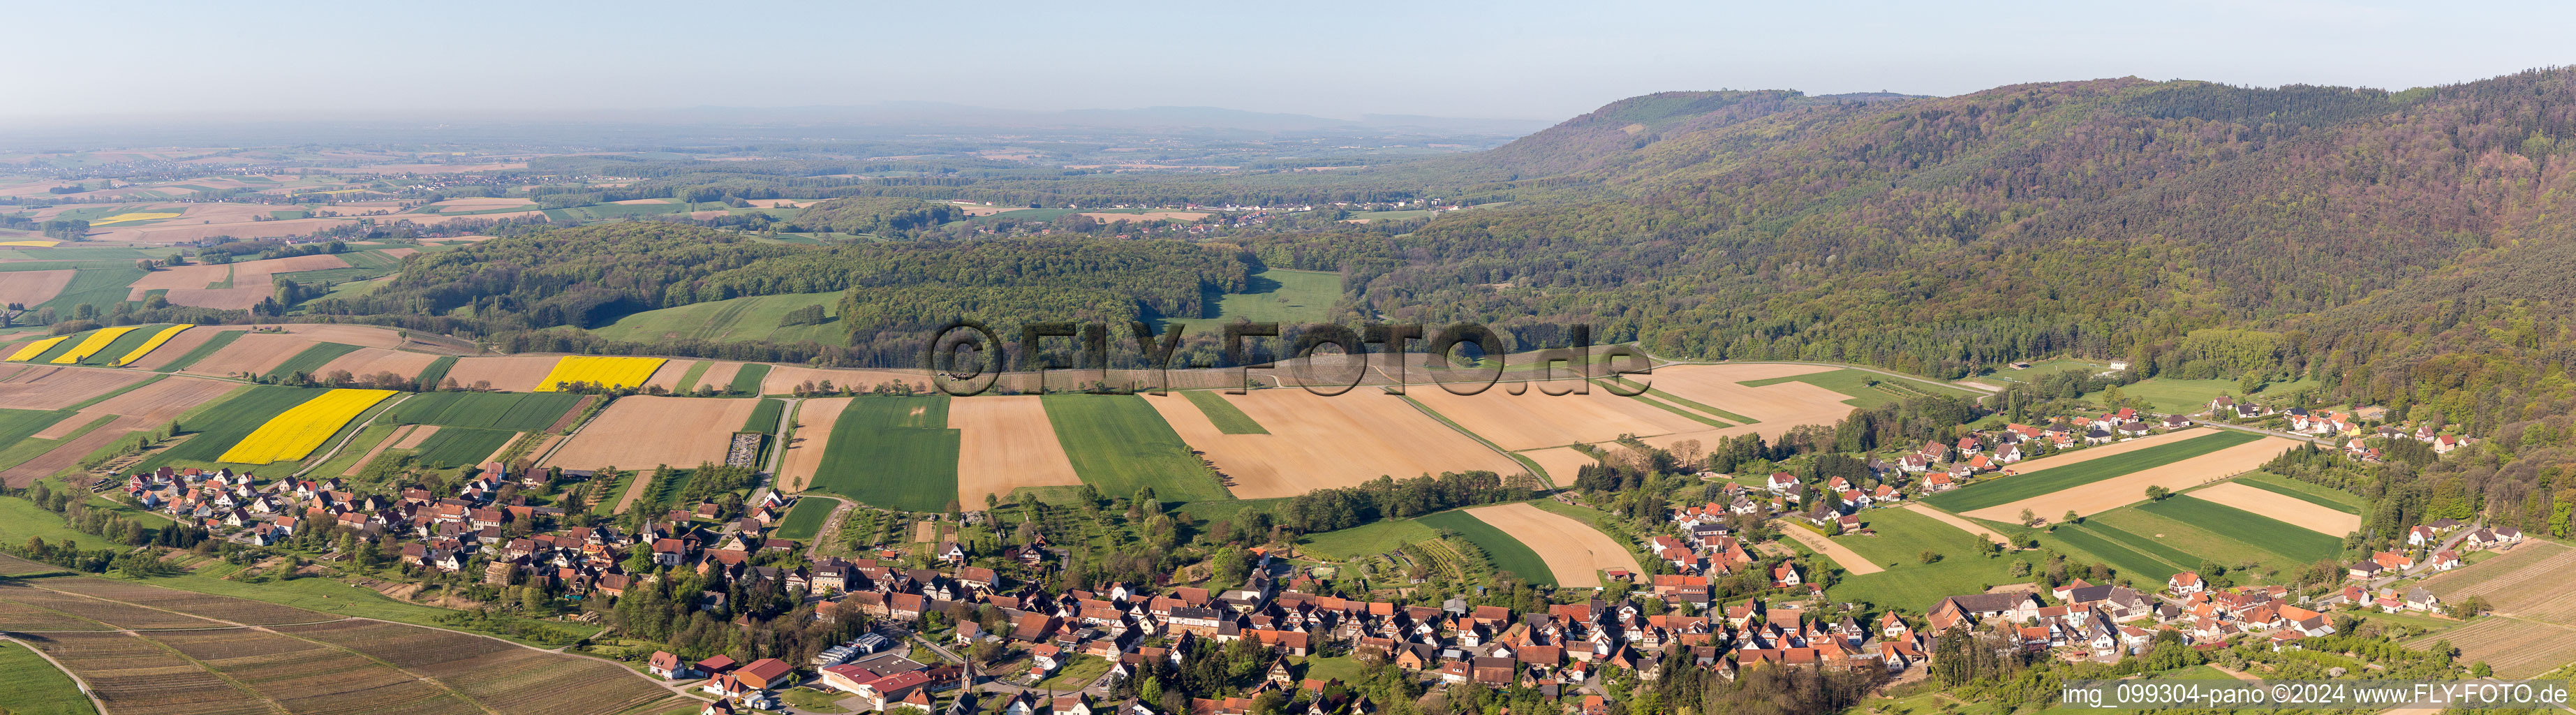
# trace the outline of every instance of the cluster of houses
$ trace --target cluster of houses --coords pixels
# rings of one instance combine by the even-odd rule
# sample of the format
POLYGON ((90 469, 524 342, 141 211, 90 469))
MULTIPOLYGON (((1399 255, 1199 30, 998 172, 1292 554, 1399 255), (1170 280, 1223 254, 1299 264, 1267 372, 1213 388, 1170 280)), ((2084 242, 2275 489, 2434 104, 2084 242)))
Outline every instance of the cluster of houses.
POLYGON ((2070 659, 2113 659, 2148 650, 2159 631, 2173 632, 2187 645, 2222 643, 2247 633, 2267 638, 2275 649, 2294 647, 2297 639, 2334 634, 2335 628, 2323 613, 2286 602, 2286 588, 2277 585, 2211 590, 2196 572, 2180 572, 2171 577, 2161 598, 2123 586, 2090 584, 2080 579, 2048 592, 2057 605, 2048 605, 2033 591, 2015 591, 1949 596, 1927 609, 1926 624, 1936 633, 1958 628, 1992 632, 2005 642, 2033 653, 2054 652, 2070 659))
POLYGON ((2407 575, 2426 569, 2435 572, 2452 570, 2464 564, 2460 552, 2507 548, 2524 540, 2524 534, 2514 527, 2480 527, 2472 529, 2456 519, 2442 518, 2425 524, 2410 527, 2401 550, 2380 551, 2347 567, 2347 578, 2357 581, 2370 581, 2392 576, 2407 575))
POLYGON ((2466 444, 2470 438, 2442 432, 2428 423, 2410 430, 2396 425, 2367 426, 2385 419, 2387 412, 2384 407, 2366 406, 2346 411, 2319 410, 2315 411, 2297 407, 2276 411, 2258 403, 2220 396, 2208 403, 2210 414, 2249 420, 2278 417, 2283 421, 2283 431, 2320 438, 2342 438, 2341 446, 2348 456, 2373 461, 2383 458, 2380 448, 2370 446, 2369 438, 2392 440, 2410 439, 2430 445, 2437 454, 2447 454, 2466 444))

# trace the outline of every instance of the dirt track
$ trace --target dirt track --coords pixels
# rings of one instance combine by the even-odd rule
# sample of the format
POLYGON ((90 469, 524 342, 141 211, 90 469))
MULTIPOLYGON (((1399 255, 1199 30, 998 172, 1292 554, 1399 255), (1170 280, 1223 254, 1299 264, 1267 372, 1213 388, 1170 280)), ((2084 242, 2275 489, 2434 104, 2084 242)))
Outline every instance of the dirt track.
POLYGON ((2361 528, 2361 517, 2289 496, 2235 482, 2225 482, 2191 492, 2189 496, 2248 511, 2332 536, 2342 537, 2361 528))
POLYGON ((1808 548, 1830 557, 1850 575, 1858 575, 1881 572, 1885 569, 1869 561, 1850 549, 1821 535, 1798 526, 1784 525, 1778 531, 1808 548))
POLYGON ((1038 396, 979 396, 949 400, 947 427, 961 430, 958 469, 958 503, 980 505, 986 493, 1007 497, 1017 487, 1081 485, 1038 396))
POLYGON ((2301 441, 2278 437, 2266 437, 2260 440, 2223 449, 2219 451, 2003 505, 1965 512, 1966 516, 2008 523, 2019 521, 2019 512, 2026 509, 2043 518, 2054 519, 2071 509, 2081 516, 2099 513, 2144 500, 2147 486, 2160 486, 2176 491, 2257 469, 2284 451, 2300 445, 2301 441))
POLYGON ((1624 569, 1634 573, 1644 572, 1633 554, 1601 532, 1572 518, 1523 503, 1515 503, 1469 509, 1467 513, 1514 537, 1539 555, 1548 565, 1560 585, 1567 587, 1600 587, 1602 570, 1624 569))

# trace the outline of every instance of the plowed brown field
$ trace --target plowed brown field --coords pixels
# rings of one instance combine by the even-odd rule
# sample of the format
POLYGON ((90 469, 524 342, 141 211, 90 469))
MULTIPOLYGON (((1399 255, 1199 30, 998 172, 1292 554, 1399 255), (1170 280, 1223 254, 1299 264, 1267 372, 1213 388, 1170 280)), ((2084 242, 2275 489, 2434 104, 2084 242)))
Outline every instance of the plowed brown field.
POLYGON ((1353 486, 1383 476, 1405 478, 1448 471, 1489 470, 1506 475, 1522 473, 1526 468, 1426 415, 1402 399, 1367 387, 1335 397, 1323 397, 1294 388, 1253 391, 1249 394, 1222 396, 1271 432, 1267 434, 1223 434, 1189 400, 1176 394, 1145 398, 1192 448, 1199 451, 1232 481, 1231 492, 1239 498, 1250 499, 1295 496, 1315 489, 1353 486))
POLYGON ((659 464, 691 469, 702 463, 724 463, 731 435, 742 427, 759 403, 758 399, 718 399, 630 396, 617 399, 550 456, 543 465, 575 469, 598 469, 614 466, 624 469, 648 470, 659 464))
POLYGON ((958 499, 960 504, 980 504, 987 493, 1005 497, 1019 487, 1077 485, 1081 483, 1060 443, 1038 396, 980 396, 950 399, 948 409, 948 427, 961 430, 958 469, 958 499))

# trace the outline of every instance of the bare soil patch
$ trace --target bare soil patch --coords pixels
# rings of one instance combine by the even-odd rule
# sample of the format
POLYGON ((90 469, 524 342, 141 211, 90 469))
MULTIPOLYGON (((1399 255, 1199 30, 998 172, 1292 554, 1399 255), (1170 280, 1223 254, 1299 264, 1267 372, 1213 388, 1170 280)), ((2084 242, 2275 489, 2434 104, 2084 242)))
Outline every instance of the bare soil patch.
POLYGON ((810 380, 818 384, 828 379, 836 388, 869 387, 888 382, 900 382, 914 385, 921 391, 929 391, 929 380, 926 374, 868 370, 829 369, 782 365, 773 367, 763 379, 760 390, 762 394, 789 394, 799 385, 810 380))
POLYGON ((271 221, 215 223, 165 223, 133 226, 110 226, 101 231, 90 234, 93 240, 159 244, 171 244, 197 241, 220 236, 229 236, 242 239, 271 238, 308 235, 345 224, 347 220, 330 218, 307 218, 271 221))
POLYGON ((1859 575, 1880 572, 1885 569, 1861 556, 1847 547, 1832 541, 1822 535, 1798 526, 1783 526, 1779 531, 1784 535, 1815 551, 1831 558, 1850 575, 1859 575))
POLYGON ((35 410, 57 410, 144 379, 146 375, 116 370, 39 365, 19 372, 0 382, 0 408, 35 410))
POLYGON ((802 492, 817 472, 837 420, 853 398, 820 398, 801 401, 796 407, 794 428, 783 446, 784 453, 777 485, 781 492, 794 493, 802 492))
POLYGON ((1511 451, 1616 440, 1621 434, 1658 435, 1714 429, 1708 425, 1635 399, 1616 395, 1595 384, 1587 394, 1548 395, 1545 391, 1573 390, 1583 383, 1572 381, 1527 384, 1521 395, 1510 395, 1512 384, 1498 384, 1473 396, 1456 395, 1439 386, 1408 387, 1408 394, 1466 429, 1511 451))
POLYGON ((980 396, 950 399, 948 409, 948 427, 961 430, 958 469, 958 499, 961 504, 980 504, 986 493, 1004 497, 1019 487, 1078 485, 1082 484, 1062 447, 1038 396, 980 396))
POLYGON ((1792 427, 1809 424, 1831 425, 1845 418, 1855 408, 1842 402, 1853 397, 1804 382, 1785 382, 1757 387, 1743 386, 1740 382, 1824 372, 1840 369, 1826 366, 1782 364, 1731 364, 1658 367, 1645 382, 1653 388, 1682 398, 1757 420, 1756 424, 1690 431, 1646 438, 1649 443, 1662 448, 1687 438, 1713 445, 1715 438, 1756 433, 1775 438, 1792 427))
POLYGON ((210 326, 200 326, 181 332, 152 352, 132 363, 130 367, 146 370, 155 370, 188 354, 218 334, 224 332, 240 332, 239 328, 229 331, 210 326))
POLYGON ((1560 585, 1568 587, 1598 587, 1602 585, 1601 574, 1606 569, 1624 569, 1636 574, 1643 571, 1633 554, 1598 530, 1571 518, 1524 503, 1515 503, 1469 509, 1467 513, 1511 535, 1540 556, 1548 565, 1560 585))
POLYGON ((531 391, 547 376, 561 355, 508 355, 504 356, 462 356, 450 369, 448 377, 464 387, 513 391, 531 391))
POLYGON ((153 428, 157 423, 142 418, 122 417, 76 439, 70 440, 35 458, 0 473, 0 482, 12 488, 25 488, 36 480, 77 464, 80 459, 105 446, 132 433, 153 428))
POLYGON ((372 347, 365 347, 335 359, 318 370, 317 374, 327 376, 336 371, 346 371, 355 376, 366 376, 388 374, 407 380, 417 376, 440 356, 423 353, 401 351, 372 347))
POLYGON ((2226 482, 2191 492, 2191 496, 2262 515, 2339 538, 2359 529, 2362 518, 2356 514, 2349 514, 2290 496, 2233 482, 2226 482))
POLYGON ((411 431, 397 440, 389 440, 393 448, 400 449, 414 449, 441 430, 439 425, 415 425, 411 431))
POLYGON ((255 306, 274 295, 273 274, 350 267, 341 257, 329 253, 287 258, 245 261, 221 265, 196 264, 155 270, 129 285, 128 300, 144 300, 148 291, 166 290, 165 298, 172 304, 223 309, 243 309, 255 306), (211 288, 207 286, 227 282, 232 288, 211 288))
POLYGON ((2160 486, 2177 491, 2253 470, 2302 442, 2280 437, 2267 438, 2172 463, 2139 471, 2004 505, 1966 512, 1967 516, 2009 523, 2019 520, 2019 512, 2026 508, 2036 514, 2054 517, 2071 509, 2080 515, 2090 515, 2145 500, 2144 491, 2148 486, 2160 486))
POLYGON ((31 306, 51 300, 68 284, 77 271, 67 269, 60 270, 16 272, 6 273, 7 280, 0 282, 0 305, 15 303, 31 306))
POLYGON ((677 390, 679 381, 693 366, 702 361, 694 360, 675 359, 664 361, 644 383, 645 388, 659 387, 666 390, 677 390))
POLYGON ((1270 434, 1223 435, 1196 406, 1177 394, 1145 398, 1192 448, 1214 463, 1237 498, 1252 499, 1293 496, 1321 488, 1354 486, 1384 476, 1405 478, 1448 471, 1489 470, 1508 475, 1526 471, 1519 464, 1422 413, 1401 398, 1366 387, 1335 397, 1317 396, 1300 389, 1256 390, 1249 394, 1222 396, 1268 430, 1270 434))
POLYGON ((1587 454, 1568 447, 1553 448, 1527 451, 1519 453, 1538 463, 1551 481, 1560 486, 1572 484, 1580 467, 1600 464, 1598 460, 1587 454))
POLYGON ((619 397, 545 461, 544 465, 575 469, 598 469, 614 466, 626 469, 649 469, 658 464, 690 469, 702 463, 724 463, 731 435, 743 426, 759 402, 755 399, 707 399, 643 396, 619 397))
POLYGON ((720 391, 730 384, 746 363, 718 361, 710 365, 691 388, 693 392, 700 385, 713 386, 720 391))
POLYGON ((153 423, 167 422, 189 409, 227 394, 239 386, 233 383, 180 376, 172 376, 101 402, 32 436, 39 438, 58 439, 101 416, 112 415, 136 418, 153 423))
POLYGON ((435 430, 436 426, 427 426, 411 425, 398 428, 352 464, 339 476, 352 477, 359 475, 366 466, 374 461, 388 449, 396 447, 399 442, 409 440, 411 446, 416 446, 419 440, 410 436, 425 429, 435 430))
MULTIPOLYGON (((219 376, 234 376, 244 373, 263 374, 322 341, 291 333, 250 332, 228 345, 182 370, 186 373, 219 376)), ((167 346, 155 352, 169 351, 167 346)))

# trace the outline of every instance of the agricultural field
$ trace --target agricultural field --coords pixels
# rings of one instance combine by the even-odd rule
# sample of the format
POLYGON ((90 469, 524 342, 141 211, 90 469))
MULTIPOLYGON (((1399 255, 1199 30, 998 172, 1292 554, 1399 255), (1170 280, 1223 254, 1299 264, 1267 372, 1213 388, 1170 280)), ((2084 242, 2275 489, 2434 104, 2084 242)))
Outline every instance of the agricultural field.
POLYGON ((1305 535, 1298 541, 1297 552, 1304 556, 1343 561, 1393 551, 1403 545, 1437 538, 1437 533, 1432 528, 1412 519, 1384 519, 1348 529, 1305 535))
POLYGON ((1853 407, 1867 409, 1920 396, 1943 395, 1964 399, 1979 397, 1982 393, 1925 380, 1899 378, 1858 369, 1826 369, 1787 376, 1741 382, 1745 387, 1760 387, 1787 382, 1802 382, 1852 397, 1842 402, 1853 407))
POLYGON ((769 434, 777 431, 783 417, 786 403, 783 399, 763 398, 757 401, 757 406, 741 427, 740 432, 754 432, 769 434))
POLYGON ((223 350, 247 332, 240 330, 221 330, 210 328, 184 332, 175 337, 171 341, 135 363, 136 367, 165 373, 181 371, 201 360, 223 350))
POLYGON ((142 343, 120 354, 113 362, 114 367, 132 364, 168 344, 176 337, 194 326, 193 324, 178 324, 168 326, 152 331, 151 335, 142 343))
POLYGON ((1651 375, 1626 377, 1630 383, 1649 386, 1648 396, 1668 404, 1701 412, 1735 426, 1718 429, 1698 428, 1691 431, 1645 438, 1649 443, 1662 448, 1687 438, 1711 445, 1719 437, 1756 433, 1774 438, 1795 426, 1808 424, 1831 425, 1850 415, 1854 396, 1806 382, 1782 379, 1833 371, 1837 368, 1811 365, 1750 363, 1671 366, 1656 369, 1651 375))
POLYGON ((334 389, 279 414, 239 441, 216 460, 225 463, 260 465, 283 461, 301 460, 364 411, 396 393, 390 390, 334 389))
POLYGON ((2266 472, 2259 471, 2240 476, 2233 482, 2284 495, 2337 511, 2358 515, 2364 511, 2365 500, 2359 496, 2343 490, 2300 481, 2266 472))
POLYGON ((505 715, 608 715, 671 696, 668 691, 644 679, 640 673, 606 662, 518 646, 496 639, 392 623, 351 620, 325 624, 281 627, 280 632, 345 648, 417 675, 449 684, 468 700, 505 715))
POLYGON ((2188 492, 2187 496, 2274 519, 2330 536, 2340 537, 2357 531, 2361 528, 2361 515, 2313 502, 2302 493, 2286 494, 2232 481, 2214 484, 2188 492))
MULTIPOLYGON (((1548 395, 1585 384, 1578 379, 1534 384, 1517 395, 1505 384, 1466 397, 1439 387, 1408 390, 1408 397, 1505 450, 1523 450, 1612 441, 1623 435, 1654 436, 1717 429, 1680 411, 1636 398, 1618 396, 1596 384, 1585 394, 1548 395)), ((1346 395, 1335 400, 1355 399, 1358 395, 1346 395)))
POLYGON ((1581 467, 1599 465, 1599 460, 1585 453, 1567 446, 1516 453, 1516 456, 1536 463, 1552 483, 1560 485, 1573 484, 1581 467))
POLYGON ((504 430, 452 427, 442 427, 416 444, 418 462, 434 469, 472 466, 481 464, 488 456, 502 449, 523 433, 504 430))
POLYGON ((49 362, 55 364, 79 364, 104 351, 121 337, 141 329, 136 326, 100 328, 80 335, 78 340, 73 342, 73 347, 51 358, 49 362))
MULTIPOLYGON (((2184 430, 2169 434, 2149 446, 2115 451, 2089 459, 2050 462, 2048 458, 2031 460, 2011 476, 1991 477, 1965 487, 1924 498, 1925 502, 1947 510, 1994 521, 2014 522, 2023 508, 2050 519, 2070 510, 2083 514, 2097 513, 2142 500, 2149 485, 2179 490, 2249 471, 2297 444, 2295 440, 2231 431, 2184 430)), ((2126 443, 2089 448, 2119 447, 2126 443)), ((2082 457, 2080 451, 2065 457, 2082 457)))
POLYGON ((667 360, 660 358, 627 357, 567 356, 559 359, 550 371, 537 382, 534 392, 551 392, 568 383, 586 383, 607 388, 634 387, 644 385, 667 360))
POLYGON ((775 533, 775 537, 803 542, 813 539, 818 533, 830 514, 840 503, 834 500, 816 497, 798 499, 795 505, 791 508, 775 533))
POLYGON ((1331 318, 1330 310, 1343 294, 1339 273, 1269 268, 1248 274, 1244 293, 1210 293, 1206 296, 1214 314, 1190 318, 1168 317, 1163 323, 1190 332, 1216 332, 1227 324, 1240 321, 1279 323, 1285 325, 1326 322, 1331 318))
POLYGON ((1517 538, 1461 509, 1420 516, 1416 521, 1432 528, 1456 533, 1482 550, 1491 566, 1498 571, 1515 575, 1532 584, 1555 585, 1554 572, 1546 560, 1517 538))
MULTIPOLYGON (((2136 509, 2208 531, 2221 537, 2278 554, 2294 563, 2305 564, 2340 557, 2342 550, 2342 536, 2323 533, 2264 515, 2189 495, 2175 495, 2164 500, 2137 505, 2136 509)), ((2188 552, 2203 553, 2193 549, 2184 549, 2188 552)))
POLYGON ((817 472, 828 449, 828 444, 838 419, 854 398, 818 398, 800 401, 793 415, 794 423, 788 435, 781 437, 778 448, 784 451, 776 484, 780 491, 792 494, 803 491, 817 472))
POLYGON ((113 392, 133 386, 150 376, 123 371, 69 368, 41 365, 0 367, 0 398, 0 409, 43 410, 69 409, 113 392))
POLYGON ((1536 552, 1552 573, 1553 582, 1565 587, 1600 587, 1604 570, 1623 569, 1633 573, 1644 573, 1635 556, 1624 547, 1593 527, 1564 515, 1544 510, 1527 503, 1516 503, 1466 509, 1466 513, 1514 537, 1536 552))
POLYGON ((361 346, 324 342, 306 348, 292 357, 268 369, 263 377, 272 381, 289 381, 295 375, 317 376, 323 375, 322 368, 343 356, 359 350, 361 346))
POLYGON ((8 709, 14 715, 92 715, 98 712, 77 683, 29 647, 20 643, 0 641, 0 682, 8 683, 8 709))
MULTIPOLYGON (((2298 391, 2317 389, 2321 384, 2311 378, 2291 382, 2271 383, 2263 390, 2250 396, 2240 394, 2238 381, 2225 379, 2186 380, 2177 378, 2155 377, 2119 387, 2125 397, 2147 401, 2157 412, 2188 414, 2204 412, 2211 401, 2220 396, 2252 397, 2258 401, 2286 396, 2298 391)), ((2108 390, 2085 395, 2083 399, 2098 403, 2107 396, 2108 390)))
POLYGON ((1992 586, 2016 581, 2009 574, 2009 564, 2022 556, 2009 553, 1992 558, 1985 555, 1990 540, 1927 515, 1905 508, 1875 508, 1859 512, 1867 528, 1875 532, 1875 536, 1852 533, 1831 540, 1883 569, 1875 573, 1848 573, 1827 592, 1836 601, 1864 602, 1884 607, 1919 608, 1946 595, 1982 592, 1992 586), (1940 555, 1939 561, 1923 563, 1920 555, 1927 550, 1940 555))
MULTIPOLYGON (((1319 488, 1355 486, 1385 476, 1400 478, 1483 469, 1510 476, 1527 470, 1518 463, 1444 423, 1401 397, 1366 388, 1328 398, 1294 388, 1255 390, 1243 395, 1219 395, 1265 429, 1267 434, 1225 434, 1190 399, 1167 395, 1123 398, 1160 415, 1157 432, 1177 435, 1185 444, 1177 454, 1200 475, 1206 472, 1189 450, 1201 452, 1223 478, 1234 497, 1253 499, 1295 496, 1319 488)), ((1061 435, 1066 433, 1068 416, 1056 411, 1059 398, 1076 405, 1082 396, 1048 396, 1049 408, 1061 435)), ((1069 451, 1083 448, 1070 435, 1064 440, 1069 451)), ((1183 474, 1175 465, 1172 479, 1205 479, 1183 474)), ((1157 484, 1158 493, 1173 494, 1157 484)), ((1120 493, 1102 485, 1104 493, 1120 493)))
POLYGON ((42 339, 22 345, 5 359, 9 362, 30 362, 50 352, 55 348, 69 341, 72 336, 67 335, 42 339))
POLYGON ((837 308, 841 294, 834 292, 743 297, 644 311, 623 316, 609 325, 592 329, 592 333, 608 339, 649 343, 666 340, 700 340, 718 342, 762 341, 784 343, 814 342, 829 345, 847 345, 849 338, 845 327, 829 314, 837 308), (781 325, 789 312, 818 304, 828 313, 823 323, 806 325, 781 325))
POLYGON ((702 463, 724 463, 731 436, 756 409, 757 399, 706 399, 644 396, 619 397, 546 458, 544 465, 569 469, 644 468, 659 464, 693 467, 702 463))
POLYGON ((416 394, 388 411, 382 420, 394 424, 419 424, 529 432, 547 430, 583 399, 582 395, 563 393, 510 393, 436 392, 416 394))
POLYGON ((2074 547, 2077 551, 2089 554, 2123 574, 2130 575, 2141 589, 2149 591, 2161 590, 2163 582, 2173 574, 2189 568, 2173 565, 2123 544, 2116 542, 2088 529, 2094 525, 2062 525, 2040 537, 2044 547, 2053 541, 2074 547))
POLYGON ((2426 648, 2444 640, 2460 650, 2459 663, 2487 663, 2498 678, 2523 679, 2536 677, 2576 660, 2576 629, 2561 624, 2543 623, 2502 616, 2485 616, 2463 626, 2420 637, 2404 645, 2415 648, 2426 648))
POLYGON ((982 396, 949 399, 946 424, 959 434, 958 482, 957 497, 962 504, 980 504, 987 493, 1004 497, 1020 489, 1079 485, 1083 483, 1053 425, 1041 396, 982 396))
POLYGON ((2576 599, 2567 599, 2564 585, 2576 580, 2576 549, 2545 541, 2526 541, 2500 556, 2469 565, 2429 578, 2422 585, 2446 602, 2456 603, 2474 596, 2485 599, 2497 614, 2576 627, 2576 599))
POLYGON ((911 397, 872 396, 852 399, 834 421, 816 476, 804 489, 845 496, 869 505, 913 511, 939 511, 958 498, 959 431, 950 427, 948 395, 911 397))
MULTIPOLYGON (((1185 399, 1157 398, 1129 395, 1058 394, 1041 396, 1044 412, 1079 479, 1110 495, 1132 495, 1150 486, 1163 501, 1197 501, 1226 499, 1231 496, 1182 438, 1150 402, 1168 402, 1195 412, 1185 399)), ((1325 484, 1315 484, 1299 489, 1300 493, 1325 484)))
POLYGON ((146 471, 166 464, 185 463, 190 466, 218 464, 231 448, 272 419, 329 391, 325 389, 262 385, 256 385, 237 392, 229 398, 204 406, 194 418, 183 417, 179 422, 180 431, 192 434, 187 441, 156 454, 133 467, 133 471, 146 471))
POLYGON ((1223 434, 1269 434, 1267 430, 1240 409, 1225 400, 1223 396, 1214 391, 1193 390, 1182 392, 1183 396, 1200 409, 1203 415, 1223 434))
POLYGON ((461 357, 448 369, 445 379, 455 381, 459 386, 477 390, 534 391, 562 359, 558 356, 540 355, 479 355, 461 357))

